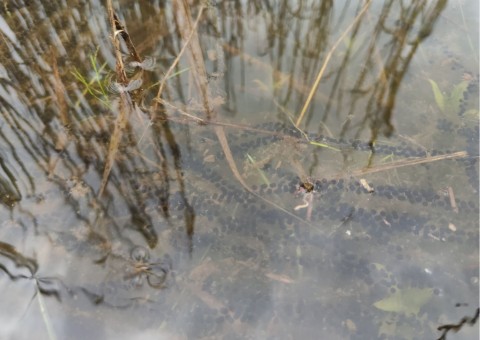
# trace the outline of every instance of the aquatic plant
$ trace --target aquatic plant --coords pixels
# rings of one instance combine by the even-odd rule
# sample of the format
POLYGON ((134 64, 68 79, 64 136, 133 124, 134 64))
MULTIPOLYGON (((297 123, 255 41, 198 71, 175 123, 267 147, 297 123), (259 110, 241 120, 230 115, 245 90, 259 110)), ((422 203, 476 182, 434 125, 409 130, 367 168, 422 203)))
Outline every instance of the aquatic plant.
POLYGON ((462 102, 464 98, 464 95, 469 85, 469 81, 463 80, 459 83, 453 86, 450 92, 442 92, 437 83, 433 79, 428 79, 432 89, 437 106, 444 115, 451 118, 455 115, 458 115, 460 112, 462 102))
MULTIPOLYGON (((107 63, 100 64, 98 60, 98 48, 95 53, 89 55, 90 64, 93 75, 91 76, 84 75, 80 70, 75 67, 71 73, 79 83, 83 85, 84 89, 82 93, 83 95, 90 94, 94 98, 107 107, 110 107, 110 103, 108 97, 108 92, 107 90, 109 82, 109 73, 105 70, 107 63)), ((81 99, 78 99, 76 105, 79 105, 81 99)))

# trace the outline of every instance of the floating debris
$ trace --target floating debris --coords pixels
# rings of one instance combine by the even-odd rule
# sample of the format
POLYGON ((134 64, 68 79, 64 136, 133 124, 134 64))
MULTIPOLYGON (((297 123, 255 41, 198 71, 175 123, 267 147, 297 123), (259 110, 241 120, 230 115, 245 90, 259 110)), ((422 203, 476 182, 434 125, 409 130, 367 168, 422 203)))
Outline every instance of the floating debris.
POLYGON ((361 180, 360 178, 360 183, 364 189, 366 189, 368 193, 370 193, 374 192, 374 189, 370 186, 366 180, 362 178, 361 180))
POLYGON ((313 191, 315 187, 314 183, 313 183, 309 181, 303 181, 299 186, 299 190, 303 190, 302 189, 307 193, 313 192, 313 191))
POLYGON ((457 229, 455 225, 456 224, 451 223, 450 222, 448 226, 449 230, 450 230, 454 232, 457 230, 457 229))
POLYGON ((450 200, 450 204, 452 209, 455 213, 459 213, 459 210, 456 201, 455 196, 454 194, 453 189, 450 185, 448 188, 448 195, 450 200))

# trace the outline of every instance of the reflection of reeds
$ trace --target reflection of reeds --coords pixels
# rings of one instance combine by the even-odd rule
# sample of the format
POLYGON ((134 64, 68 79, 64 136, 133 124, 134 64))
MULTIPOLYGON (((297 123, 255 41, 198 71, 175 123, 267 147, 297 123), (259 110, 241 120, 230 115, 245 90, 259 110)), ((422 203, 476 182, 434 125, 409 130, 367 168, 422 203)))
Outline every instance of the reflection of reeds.
POLYGON ((61 298, 59 286, 64 284, 57 278, 45 277, 39 277, 37 274, 39 267, 36 260, 25 256, 9 244, 0 241, 0 258, 3 257, 10 259, 14 265, 15 270, 20 274, 14 273, 16 272, 0 263, 0 271, 7 275, 10 279, 14 281, 22 279, 35 281, 35 291, 31 299, 30 303, 36 298, 39 305, 40 312, 48 335, 48 340, 55 340, 56 338, 55 332, 43 296, 54 296, 59 302, 61 298), (29 272, 26 276, 22 271, 29 272))
MULTIPOLYGON (((185 40, 190 41, 187 49, 189 57, 189 64, 192 75, 197 92, 201 99, 206 117, 206 120, 209 121, 215 117, 215 108, 210 96, 213 91, 209 88, 203 55, 199 38, 197 34, 191 32, 196 27, 191 22, 189 11, 189 5, 183 0, 177 0, 175 3, 178 10, 176 11, 179 22, 186 22, 185 27, 180 26, 180 33, 185 40)), ((245 181, 239 171, 236 164, 229 145, 224 129, 222 125, 215 124, 213 128, 226 159, 228 165, 233 174, 243 188, 255 196, 266 202, 277 209, 281 210, 295 219, 299 219, 298 217, 277 204, 255 193, 245 181)), ((187 224, 187 233, 190 237, 193 233, 193 224, 191 230, 187 224)))
MULTIPOLYGON (((361 4, 357 15, 348 25, 329 51, 325 52, 328 41, 328 30, 333 26, 339 26, 346 17, 341 16, 336 24, 328 21, 334 6, 328 1, 321 1, 311 14, 307 13, 306 7, 292 8, 292 5, 282 2, 278 3, 278 11, 271 19, 259 24, 266 26, 257 30, 269 32, 265 38, 268 46, 261 46, 260 55, 271 55, 272 62, 267 65, 259 59, 250 56, 242 49, 244 45, 237 35, 231 39, 226 38, 226 50, 233 53, 229 58, 240 54, 243 60, 253 63, 272 74, 275 100, 284 109, 288 103, 303 101, 304 105, 296 119, 296 125, 303 121, 307 125, 314 118, 322 120, 318 129, 323 131, 332 107, 343 121, 343 126, 340 132, 342 138, 353 131, 357 139, 364 130, 370 128, 372 145, 380 131, 390 136, 394 128, 391 122, 397 95, 406 72, 419 44, 427 37, 445 6, 444 0, 435 2, 417 1, 402 7, 394 1, 384 2, 379 14, 371 13, 368 1, 361 4), (291 27, 292 16, 299 21, 305 18, 305 26, 310 28, 303 38, 299 37, 300 28, 293 27, 290 31, 296 37, 295 54, 286 53, 285 36, 289 32, 284 32, 283 27, 291 27), (318 84, 328 81, 333 75, 335 79, 328 96, 317 90, 318 84), (312 110, 315 103, 314 97, 326 105, 324 110, 312 110), (365 65, 357 71, 350 65, 354 59, 360 65, 365 65), (305 83, 314 83, 308 92, 303 89, 305 83), (286 68, 291 70, 287 77, 281 77, 286 68), (336 56, 342 56, 341 62, 332 62, 336 56), (340 43, 344 43, 348 46, 342 50, 340 43), (319 65, 314 62, 322 60, 323 64, 319 65), (295 93, 300 97, 294 98, 291 93, 295 93), (393 21, 399 24, 391 28, 393 21), (310 79, 314 73, 317 79, 310 79), (347 106, 348 110, 343 110, 342 106, 347 106), (367 109, 362 107, 366 101, 367 109), (317 18, 313 13, 320 13, 317 18), (380 45, 387 39, 387 44, 380 45), (372 79, 372 72, 377 74, 372 79), (358 34, 361 26, 363 30, 358 34), (313 41, 315 49, 311 47, 313 41)), ((236 32, 242 29, 241 23, 233 21, 238 26, 230 27, 229 31, 236 32)), ((262 11, 261 6, 256 6, 256 12, 247 6, 241 10, 249 10, 255 14, 262 11)), ((239 83, 229 79, 227 74, 226 84, 239 83)), ((234 94, 230 95, 230 90, 228 94, 234 100, 234 94)), ((229 106, 236 105, 230 101, 229 106)))
POLYGON ((174 61, 169 68, 160 82, 156 97, 152 107, 151 114, 155 117, 158 106, 161 100, 161 96, 163 92, 166 82, 172 75, 172 74, 179 62, 185 51, 196 31, 197 25, 201 18, 203 11, 203 7, 201 7, 198 14, 196 19, 191 29, 191 31, 185 41, 182 48, 177 55, 174 61))
POLYGON ((371 143, 375 143, 379 131, 383 129, 385 135, 390 136, 393 132, 394 128, 391 122, 397 96, 400 86, 415 53, 421 42, 430 35, 434 24, 446 5, 446 0, 441 0, 431 5, 431 8, 426 7, 428 2, 422 1, 417 2, 407 11, 402 11, 401 18, 403 25, 390 32, 385 28, 382 29, 387 33, 391 35, 391 52, 386 59, 383 72, 385 73, 386 83, 378 82, 375 86, 367 106, 367 113, 371 129, 371 143), (420 17, 419 22, 420 27, 412 37, 409 36, 418 17, 420 17))
POLYGON ((387 28, 389 21, 393 20, 392 16, 397 17, 396 4, 391 1, 385 3, 380 16, 375 24, 375 28, 370 40, 369 46, 365 60, 366 67, 359 75, 353 88, 359 91, 353 98, 348 115, 343 124, 341 135, 343 136, 348 132, 355 113, 357 100, 369 93, 365 115, 362 119, 356 134, 357 137, 365 125, 369 125, 371 132, 371 144, 374 144, 380 131, 389 137, 394 129, 391 120, 396 101, 396 97, 403 79, 409 67, 411 61, 419 45, 430 33, 434 24, 446 5, 446 1, 441 0, 434 3, 423 1, 418 1, 398 13, 398 20, 401 24, 392 29, 387 28), (385 62, 381 58, 378 51, 379 42, 387 36, 390 40, 386 46, 389 48, 385 62), (368 83, 367 71, 375 65, 379 65, 378 76, 368 83), (368 89, 362 94, 359 89, 368 89))
MULTIPOLYGON (((184 41, 189 41, 187 45, 187 55, 190 67, 190 74, 194 81, 195 89, 198 93, 196 97, 202 101, 204 112, 208 120, 212 119, 214 114, 213 109, 210 103, 207 74, 202 50, 195 24, 192 21, 190 10, 190 6, 188 2, 184 0, 177 0, 173 2, 176 15, 176 18, 180 35, 184 41)), ((203 11, 203 6, 202 5, 199 10, 199 19, 203 11)))
POLYGON ((57 105, 59 109, 59 113, 60 119, 64 127, 68 127, 70 124, 70 119, 68 113, 68 108, 65 96, 65 87, 59 73, 58 67, 57 63, 54 49, 52 47, 51 52, 51 61, 53 69, 54 83, 55 98, 57 105))
POLYGON ((365 12, 369 7, 371 1, 367 1, 363 7, 349 26, 345 30, 340 36, 329 51, 325 57, 324 63, 321 68, 309 93, 306 101, 295 123, 295 127, 299 128, 302 121, 307 110, 310 105, 314 95, 316 91, 324 73, 328 64, 336 49, 346 36, 362 17, 365 12))

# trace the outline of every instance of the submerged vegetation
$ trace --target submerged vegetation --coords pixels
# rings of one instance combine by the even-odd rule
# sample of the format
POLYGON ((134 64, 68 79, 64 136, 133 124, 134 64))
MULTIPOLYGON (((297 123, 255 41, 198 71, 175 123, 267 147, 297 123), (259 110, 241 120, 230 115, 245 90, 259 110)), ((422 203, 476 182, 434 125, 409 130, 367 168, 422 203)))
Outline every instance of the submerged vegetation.
MULTIPOLYGON (((93 73, 91 77, 85 76, 75 67, 71 73, 79 83, 81 83, 84 87, 82 94, 86 95, 87 93, 97 100, 103 104, 108 108, 109 106, 109 102, 108 100, 109 94, 107 91, 108 85, 108 78, 106 75, 106 69, 107 63, 104 63, 101 65, 98 64, 97 55, 98 57, 98 48, 95 54, 89 55, 91 70, 93 73)), ((78 106, 80 102, 80 98, 76 104, 78 106)))
MULTIPOLYGON (((478 314, 457 324, 445 324, 457 316, 449 312, 454 303, 478 300, 478 48, 472 58, 462 58, 463 42, 445 47, 431 39, 444 33, 438 22, 451 20, 446 0, 375 3, 369 0, 340 6, 330 0, 313 2, 266 1, 226 2, 186 1, 131 3, 106 1, 106 5, 79 0, 82 9, 74 10, 54 1, 45 4, 43 17, 27 6, 5 4, 1 13, 10 27, 20 27, 18 32, 3 31, 0 101, 3 115, 0 185, 3 223, 0 232, 0 284, 15 292, 22 280, 35 281, 34 292, 48 339, 60 338, 60 330, 74 323, 89 325, 93 334, 69 334, 69 338, 131 336, 146 332, 145 338, 270 338, 343 338, 360 339, 393 338, 411 339, 439 337, 477 322, 478 314)), ((458 1, 462 15, 453 20, 458 26, 450 40, 471 31, 472 24, 458 1)), ((30 311, 30 302, 11 299, 6 302, 30 311)), ((0 335, 23 337, 23 330, 0 330, 0 335)), ((25 328, 27 332, 39 326, 34 320, 25 328)))

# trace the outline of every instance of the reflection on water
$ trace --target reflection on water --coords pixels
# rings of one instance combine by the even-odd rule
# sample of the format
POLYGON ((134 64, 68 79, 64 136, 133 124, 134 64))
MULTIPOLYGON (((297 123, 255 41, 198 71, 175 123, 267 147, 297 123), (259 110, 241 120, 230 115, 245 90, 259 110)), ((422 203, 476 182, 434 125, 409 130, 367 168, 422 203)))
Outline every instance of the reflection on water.
MULTIPOLYGON (((478 305, 478 189, 478 20, 475 2, 415 1, 410 2, 255 1, 188 4, 184 2, 115 2, 115 15, 101 3, 82 1, 6 2, 0 10, 0 110, 3 119, 0 131, 0 282, 4 309, 0 314, 0 337, 23 339, 35 334, 42 338, 216 338, 435 339, 443 334, 436 327, 459 324, 464 316, 472 317, 478 305), (121 53, 117 53, 111 41, 118 42, 121 53)), ((457 336, 461 339, 478 339, 478 325, 465 322, 457 336)))

